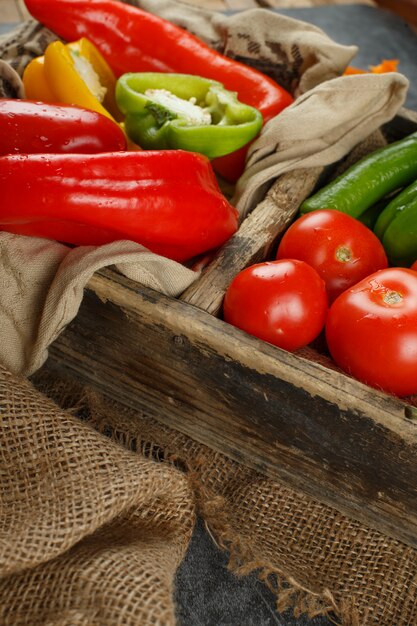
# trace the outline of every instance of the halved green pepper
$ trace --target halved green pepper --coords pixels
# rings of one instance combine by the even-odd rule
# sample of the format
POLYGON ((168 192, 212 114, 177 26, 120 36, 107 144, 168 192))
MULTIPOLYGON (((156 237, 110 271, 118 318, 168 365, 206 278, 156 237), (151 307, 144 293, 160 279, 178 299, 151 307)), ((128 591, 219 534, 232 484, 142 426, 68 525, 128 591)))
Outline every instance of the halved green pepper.
POLYGON ((381 241, 385 249, 391 264, 408 266, 417 259, 417 180, 401 191, 385 208, 379 216, 374 227, 374 231, 381 241))
POLYGON ((116 85, 116 98, 119 108, 126 115, 125 129, 130 139, 145 149, 180 149, 201 153, 212 159, 234 152, 248 143, 259 133, 263 123, 262 114, 255 108, 239 102, 235 92, 227 91, 220 82, 196 76, 184 74, 146 73, 128 73, 121 76, 116 85))

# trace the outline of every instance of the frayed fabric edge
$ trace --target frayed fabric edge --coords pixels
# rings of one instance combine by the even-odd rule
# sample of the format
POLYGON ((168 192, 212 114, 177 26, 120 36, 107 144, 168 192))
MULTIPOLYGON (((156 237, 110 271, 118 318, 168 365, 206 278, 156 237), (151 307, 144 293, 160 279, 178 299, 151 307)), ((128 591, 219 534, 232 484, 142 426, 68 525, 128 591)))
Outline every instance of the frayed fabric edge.
POLYGON ((320 616, 324 616, 336 626, 367 626, 366 616, 360 615, 351 598, 344 598, 337 602, 328 587, 319 592, 307 587, 299 582, 296 578, 283 568, 278 567, 265 560, 256 558, 249 542, 235 531, 228 520, 225 508, 225 500, 220 496, 215 496, 199 484, 198 474, 189 476, 196 496, 198 511, 204 522, 206 529, 212 540, 219 548, 229 554, 228 569, 237 576, 245 576, 255 572, 261 582, 265 584, 275 597, 277 613, 281 613, 287 610, 292 610, 295 618, 305 615, 310 619, 320 616))
POLYGON ((323 615, 336 626, 368 626, 367 614, 360 614, 352 598, 341 598, 338 602, 328 587, 318 592, 304 585, 285 569, 272 564, 266 560, 257 558, 249 541, 241 536, 232 526, 227 515, 227 502, 222 496, 216 495, 206 486, 202 485, 201 470, 205 460, 196 458, 190 461, 153 441, 144 432, 142 437, 114 428, 110 429, 107 418, 94 410, 94 406, 99 397, 93 390, 86 388, 76 405, 71 407, 71 413, 75 413, 87 407, 93 422, 95 429, 124 447, 159 462, 171 464, 186 475, 195 498, 196 509, 203 521, 206 529, 215 545, 229 555, 228 569, 237 576, 245 576, 255 572, 260 580, 275 596, 277 613, 291 610, 296 618, 306 615, 310 619, 323 615))

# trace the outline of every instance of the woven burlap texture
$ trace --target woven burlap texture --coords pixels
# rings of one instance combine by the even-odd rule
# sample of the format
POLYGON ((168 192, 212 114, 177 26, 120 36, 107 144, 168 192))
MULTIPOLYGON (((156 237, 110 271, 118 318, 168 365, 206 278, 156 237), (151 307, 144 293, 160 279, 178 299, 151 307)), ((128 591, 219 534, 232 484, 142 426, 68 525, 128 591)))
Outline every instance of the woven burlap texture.
POLYGON ((157 464, 114 443, 69 412, 65 413, 23 379, 19 380, 0 367, 1 448, 0 455, 1 487, 0 529, 0 623, 4 626, 133 626, 155 624, 163 626, 175 623, 172 595, 174 573, 184 554, 193 527, 194 507, 191 489, 185 477, 172 466, 157 464))
POLYGON ((34 378, 35 389, 1 369, 0 402, 3 412, 2 469, 5 504, 1 520, 3 530, 7 523, 8 541, 2 543, 0 601, 4 626, 41 625, 173 624, 172 583, 174 572, 189 537, 194 502, 216 542, 231 553, 230 568, 239 575, 255 570, 276 595, 279 611, 293 606, 296 615, 328 614, 332 620, 345 626, 413 626, 417 621, 417 551, 347 518, 336 511, 236 463, 141 413, 134 412, 65 380, 59 380, 44 368, 34 378), (78 423, 75 414, 82 415, 84 423, 78 423), (33 475, 28 477, 28 457, 33 475), (63 408, 56 409, 51 399, 63 408), (172 463, 182 468, 182 475, 172 463))

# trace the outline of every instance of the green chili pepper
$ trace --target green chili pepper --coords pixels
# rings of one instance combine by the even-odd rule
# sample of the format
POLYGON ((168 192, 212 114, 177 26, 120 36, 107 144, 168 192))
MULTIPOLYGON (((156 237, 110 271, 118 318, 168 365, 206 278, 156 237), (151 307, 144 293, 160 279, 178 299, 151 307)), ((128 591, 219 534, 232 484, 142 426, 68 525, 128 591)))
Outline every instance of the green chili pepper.
POLYGON ((409 265, 417 259, 417 180, 401 191, 385 208, 379 216, 374 227, 374 231, 381 241, 385 249, 391 264, 396 265, 409 265))
POLYGON ((391 264, 399 266, 410 266, 417 258, 417 197, 404 208, 391 222, 386 229, 382 239, 382 243, 384 247, 391 264))
POLYGON ((237 100, 236 93, 226 90, 220 82, 192 75, 168 73, 128 73, 121 76, 116 84, 116 97, 119 108, 126 115, 125 128, 130 139, 145 149, 180 149, 202 153, 210 159, 234 152, 252 140, 259 132, 263 123, 263 117, 258 110, 237 100))
POLYGON ((356 218, 361 222, 368 228, 373 229, 379 216, 388 204, 392 198, 391 193, 389 198, 384 198, 376 203, 372 205, 356 218))
POLYGON ((330 208, 338 210, 357 218, 366 210, 388 194, 408 184, 417 177, 417 133, 414 133, 403 139, 378 149, 360 160, 345 172, 312 196, 304 201, 300 208, 301 213, 309 212, 317 209, 330 208))
POLYGON ((412 202, 417 198, 417 180, 404 189, 393 199, 389 203, 381 213, 376 222, 373 230, 380 240, 382 240, 386 230, 392 221, 397 218, 402 211, 412 202))

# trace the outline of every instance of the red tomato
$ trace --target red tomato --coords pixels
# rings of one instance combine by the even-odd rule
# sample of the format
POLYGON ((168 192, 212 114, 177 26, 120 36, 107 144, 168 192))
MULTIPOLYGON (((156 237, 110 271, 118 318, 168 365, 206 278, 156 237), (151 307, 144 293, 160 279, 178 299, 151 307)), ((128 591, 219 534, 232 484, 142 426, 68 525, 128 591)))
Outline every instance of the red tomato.
POLYGON ((341 293, 375 271, 386 268, 388 264, 387 257, 380 241, 374 233, 355 218, 336 210, 324 209, 307 213, 295 221, 288 229, 282 239, 277 252, 277 259, 290 258, 302 260, 314 267, 325 282, 330 303, 341 293))
POLYGON ((334 360, 342 369, 356 378, 372 386, 399 396, 411 395, 417 393, 417 274, 409 268, 389 268, 374 273, 340 295, 331 306, 326 324, 326 337, 329 350, 334 360))
POLYGON ((286 260, 260 263, 247 268, 238 274, 229 286, 224 299, 224 319, 235 326, 263 340, 287 350, 292 351, 310 343, 323 329, 327 312, 327 296, 324 283, 315 270, 305 263, 297 260, 286 260))
POLYGON ((417 271, 417 260, 411 265, 411 269, 415 271, 417 271))

